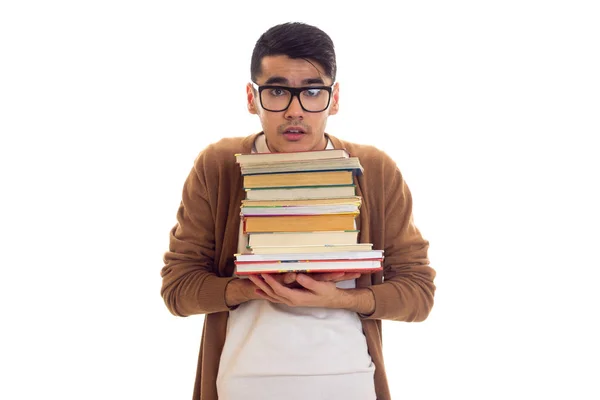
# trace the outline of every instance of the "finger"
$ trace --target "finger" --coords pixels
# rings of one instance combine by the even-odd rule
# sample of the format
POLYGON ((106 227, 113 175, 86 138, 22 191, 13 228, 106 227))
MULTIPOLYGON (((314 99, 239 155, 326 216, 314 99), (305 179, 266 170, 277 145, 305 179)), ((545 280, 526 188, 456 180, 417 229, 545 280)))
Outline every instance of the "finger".
POLYGON ((360 273, 342 273, 341 275, 337 276, 333 279, 330 281, 335 282, 337 282, 349 280, 358 278, 359 276, 360 278, 360 273))
POLYGON ((288 273, 284 274, 283 279, 284 280, 282 280, 284 284, 288 285, 296 281, 296 273, 290 272, 292 273, 288 273))
POLYGON ((273 292, 269 284, 266 283, 263 275, 260 276, 250 275, 249 278, 261 291, 269 296, 273 294, 273 292))
POLYGON ((306 289, 310 290, 311 291, 315 291, 319 289, 323 285, 328 283, 324 282, 313 279, 312 277, 305 274, 298 274, 296 278, 296 281, 306 289))
POLYGON ((344 280, 354 279, 358 279, 361 275, 361 273, 346 273, 344 277, 344 280))
POLYGON ((342 272, 333 272, 331 273, 321 273, 313 274, 312 276, 314 280, 321 281, 335 281, 340 278, 343 277, 344 273, 342 272))
POLYGON ((248 279, 257 286, 259 286, 259 284, 262 280, 263 279, 259 276, 255 275, 248 275, 248 279))
POLYGON ((283 303, 277 299, 273 298, 266 294, 263 290, 259 289, 255 289, 256 294, 261 298, 268 301, 272 303, 283 303))
POLYGON ((268 294, 272 296, 280 299, 285 302, 289 301, 294 297, 295 291, 279 283, 275 278, 268 274, 263 274, 263 278, 271 291, 271 293, 267 291, 268 294))
POLYGON ((283 297, 277 295, 271 285, 276 286, 282 287, 276 279, 276 278, 280 278, 279 276, 275 277, 270 274, 263 274, 261 275, 250 275, 249 277, 252 282, 259 288, 255 290, 255 293, 264 299, 274 303, 281 303, 289 305, 289 301, 283 297))
POLYGON ((249 275, 248 279, 257 287, 253 290, 257 293, 261 292, 264 293, 266 292, 262 289, 265 287, 265 283, 263 279, 260 275, 249 275))

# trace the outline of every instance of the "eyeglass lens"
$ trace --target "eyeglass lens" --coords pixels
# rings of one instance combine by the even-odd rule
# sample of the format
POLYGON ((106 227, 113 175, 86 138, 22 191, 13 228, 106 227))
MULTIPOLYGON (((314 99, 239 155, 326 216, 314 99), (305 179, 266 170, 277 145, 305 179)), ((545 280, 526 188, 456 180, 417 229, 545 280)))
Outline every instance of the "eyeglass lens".
MULTIPOLYGON (((275 111, 283 111, 290 105, 292 95, 290 91, 284 88, 265 88, 261 93, 261 99, 263 107, 268 110, 275 111)), ((308 111, 317 112, 324 111, 327 107, 330 99, 330 92, 326 90, 317 88, 311 89, 310 88, 302 91, 298 97, 303 108, 308 111)))

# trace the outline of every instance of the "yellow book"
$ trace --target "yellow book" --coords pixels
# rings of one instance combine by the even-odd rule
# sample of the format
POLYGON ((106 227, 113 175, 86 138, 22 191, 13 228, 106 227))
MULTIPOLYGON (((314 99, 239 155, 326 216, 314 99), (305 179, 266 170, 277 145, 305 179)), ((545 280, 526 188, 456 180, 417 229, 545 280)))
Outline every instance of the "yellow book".
POLYGON ((338 231, 351 230, 355 229, 355 219, 358 213, 346 213, 344 214, 303 215, 271 216, 253 216, 243 217, 243 223, 244 233, 263 232, 299 232, 322 231, 338 231))
POLYGON ((338 171, 301 172, 248 175, 245 175, 243 179, 244 184, 244 188, 279 187, 314 186, 333 185, 344 185, 353 184, 354 176, 352 171, 347 171, 342 170, 338 171))

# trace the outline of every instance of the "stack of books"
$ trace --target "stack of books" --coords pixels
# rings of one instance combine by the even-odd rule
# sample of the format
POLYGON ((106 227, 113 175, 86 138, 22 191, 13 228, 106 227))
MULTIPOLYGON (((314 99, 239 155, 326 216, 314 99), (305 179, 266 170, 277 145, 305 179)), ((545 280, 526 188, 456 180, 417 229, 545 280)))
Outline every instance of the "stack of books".
POLYGON ((382 269, 383 250, 372 250, 372 244, 358 243, 358 231, 356 227, 356 219, 360 213, 361 197, 357 196, 353 177, 364 172, 358 159, 342 149, 285 153, 266 153, 236 154, 236 162, 240 165, 246 197, 242 202, 240 214, 246 251, 235 255, 236 275, 291 272, 371 272, 382 269))

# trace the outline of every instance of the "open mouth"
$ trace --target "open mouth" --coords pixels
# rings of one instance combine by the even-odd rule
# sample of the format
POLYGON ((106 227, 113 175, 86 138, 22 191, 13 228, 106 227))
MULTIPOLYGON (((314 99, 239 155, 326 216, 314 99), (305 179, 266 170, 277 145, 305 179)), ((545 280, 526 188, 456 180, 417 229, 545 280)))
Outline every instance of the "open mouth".
POLYGON ((300 129, 290 128, 292 129, 287 129, 283 132, 283 136, 288 140, 291 142, 295 142, 302 139, 303 138, 305 133, 304 129, 300 129))
POLYGON ((300 128, 289 128, 284 131, 284 134, 303 134, 305 133, 304 129, 300 128))
POLYGON ((284 130, 283 132, 283 136, 289 141, 297 141, 302 139, 306 132, 303 128, 299 127, 290 127, 284 130))

